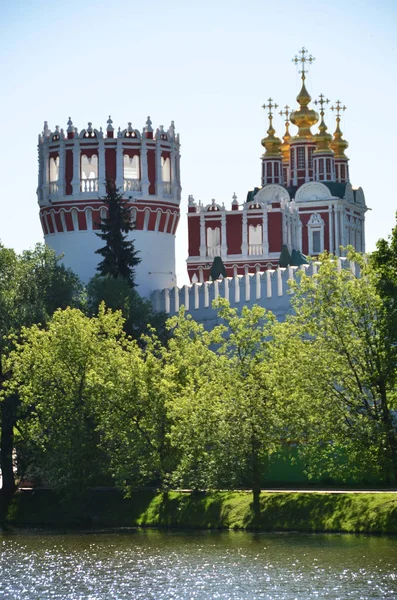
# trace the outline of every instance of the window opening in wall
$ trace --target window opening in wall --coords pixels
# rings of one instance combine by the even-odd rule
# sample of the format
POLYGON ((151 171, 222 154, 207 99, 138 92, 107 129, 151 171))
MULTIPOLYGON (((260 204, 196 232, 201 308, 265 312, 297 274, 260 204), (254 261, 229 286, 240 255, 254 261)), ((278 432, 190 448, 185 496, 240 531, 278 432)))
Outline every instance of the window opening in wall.
POLYGON ((57 158, 50 158, 49 181, 52 182, 57 182, 59 178, 59 156, 55 157, 57 158))
POLYGON ((124 174, 124 191, 141 191, 140 174, 140 169, 139 156, 137 155, 131 157, 127 154, 124 154, 123 160, 124 174))
POLYGON ((276 162, 274 165, 274 173, 275 177, 278 177, 279 175, 279 164, 276 162))
POLYGON ((345 165, 340 165, 340 178, 343 180, 347 179, 346 178, 346 169, 345 165))
POLYGON ((171 193, 171 170, 170 159, 168 158, 161 157, 162 177, 163 185, 163 189, 164 193, 169 194, 171 193))
POLYGON ((221 254, 221 234, 219 226, 214 228, 208 228, 206 233, 207 235, 207 256, 211 257, 220 256, 221 254))
POLYGON ((321 232, 318 228, 317 230, 312 230, 312 252, 315 254, 321 253, 322 249, 321 248, 321 232))
POLYGON ((271 177, 272 175, 272 163, 268 162, 267 165, 267 177, 271 177))
POLYGON ((322 175, 324 174, 324 163, 323 159, 319 159, 319 174, 322 175))
POLYGON ((249 225, 249 246, 248 251, 249 255, 263 255, 262 234, 262 225, 249 225))
POLYGON ((327 178, 330 178, 331 174, 331 161, 330 159, 326 159, 326 168, 327 178))
POLYGON ((81 157, 81 191, 86 192, 91 192, 98 191, 98 156, 94 154, 89 159, 84 153, 81 157))
POLYGON ((295 164, 295 149, 291 149, 290 153, 291 167, 292 168, 294 168, 295 164))
POLYGON ((298 158, 297 160, 298 164, 297 166, 299 169, 304 168, 305 168, 305 149, 302 147, 301 147, 297 149, 298 153, 298 158))

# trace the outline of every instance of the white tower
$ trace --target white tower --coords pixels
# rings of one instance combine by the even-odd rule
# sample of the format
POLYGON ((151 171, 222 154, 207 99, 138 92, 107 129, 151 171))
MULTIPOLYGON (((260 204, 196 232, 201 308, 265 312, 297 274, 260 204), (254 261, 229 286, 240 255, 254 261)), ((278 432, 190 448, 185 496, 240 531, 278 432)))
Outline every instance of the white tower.
POLYGON ((115 137, 112 119, 108 117, 106 134, 93 128, 91 123, 79 133, 69 118, 66 134, 57 126, 54 132, 50 131, 46 121, 38 142, 39 158, 39 177, 37 193, 41 220, 45 241, 58 254, 64 254, 64 264, 69 267, 86 283, 96 272, 96 267, 101 258, 95 251, 104 244, 96 234, 100 221, 106 214, 106 208, 102 200, 106 194, 106 179, 114 182, 131 208, 131 217, 135 222, 135 230, 130 234, 142 261, 136 268, 136 280, 140 295, 148 297, 154 290, 175 286, 175 235, 179 219, 179 209, 181 193, 180 172, 179 135, 175 135, 175 130, 173 122, 166 132, 161 125, 153 134, 152 124, 149 116, 142 133, 132 128, 131 123, 115 137))

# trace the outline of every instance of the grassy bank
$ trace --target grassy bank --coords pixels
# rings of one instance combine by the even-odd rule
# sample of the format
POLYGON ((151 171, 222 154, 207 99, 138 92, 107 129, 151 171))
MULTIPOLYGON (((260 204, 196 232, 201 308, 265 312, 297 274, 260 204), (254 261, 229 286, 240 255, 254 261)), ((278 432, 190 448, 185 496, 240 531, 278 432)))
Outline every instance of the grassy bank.
POLYGON ((252 507, 252 494, 244 492, 218 492, 196 493, 172 492, 163 494, 147 491, 134 492, 132 498, 126 499, 116 490, 93 490, 81 499, 62 498, 49 489, 18 492, 9 510, 8 521, 10 525, 70 527, 109 527, 144 526, 149 527, 223 529, 259 529, 265 531, 348 532, 363 533, 397 533, 397 493, 392 494, 316 493, 294 492, 262 493, 260 499, 260 514, 255 518, 252 507))

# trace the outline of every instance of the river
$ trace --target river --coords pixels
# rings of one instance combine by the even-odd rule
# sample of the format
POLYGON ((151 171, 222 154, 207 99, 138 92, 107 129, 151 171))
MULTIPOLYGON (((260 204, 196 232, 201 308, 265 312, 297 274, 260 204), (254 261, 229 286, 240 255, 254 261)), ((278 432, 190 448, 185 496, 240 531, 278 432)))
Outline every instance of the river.
POLYGON ((74 600, 192 600, 233 599, 239 600, 346 599, 397 599, 397 538, 330 534, 215 532, 167 532, 152 530, 126 530, 115 532, 61 533, 33 531, 0 534, 1 550, 0 600, 44 600, 51 599, 74 600))

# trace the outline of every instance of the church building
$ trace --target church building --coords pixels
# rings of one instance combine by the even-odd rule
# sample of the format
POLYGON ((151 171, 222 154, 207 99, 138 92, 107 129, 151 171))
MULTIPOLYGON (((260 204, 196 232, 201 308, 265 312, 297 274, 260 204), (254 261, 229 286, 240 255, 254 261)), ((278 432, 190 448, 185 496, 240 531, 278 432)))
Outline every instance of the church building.
POLYGON ((241 205, 234 193, 230 209, 213 201, 206 206, 189 195, 188 208, 188 222, 189 242, 187 266, 190 279, 193 283, 208 281, 215 256, 221 257, 227 277, 265 271, 278 266, 298 266, 305 261, 304 255, 316 256, 326 250, 340 256, 340 248, 350 244, 361 252, 365 251, 364 217, 367 209, 362 188, 353 189, 349 179, 349 160, 345 153, 348 146, 340 128, 341 115, 346 108, 338 99, 331 107, 336 117, 336 126, 333 136, 329 133, 324 118, 326 105, 330 102, 322 93, 314 102, 319 113, 310 106, 311 98, 305 84, 307 67, 315 60, 304 47, 292 61, 300 66, 302 85, 297 97, 298 107, 291 112, 288 105, 278 113, 285 121, 285 131, 282 140, 277 136, 273 124, 274 112, 278 107, 270 97, 263 108, 268 112, 269 126, 266 137, 261 141, 264 151, 261 160, 261 186, 249 191, 245 202, 241 205), (319 122, 317 134, 311 130, 319 122), (290 131, 291 123, 296 131, 290 131))

